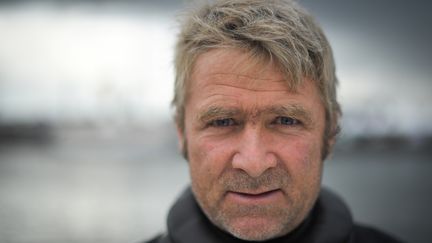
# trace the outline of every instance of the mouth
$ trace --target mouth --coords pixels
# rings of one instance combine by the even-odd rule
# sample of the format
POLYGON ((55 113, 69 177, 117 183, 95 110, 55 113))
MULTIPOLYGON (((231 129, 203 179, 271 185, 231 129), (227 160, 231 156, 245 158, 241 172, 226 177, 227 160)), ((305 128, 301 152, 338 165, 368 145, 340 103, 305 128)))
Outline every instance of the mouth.
POLYGON ((238 203, 264 203, 273 202, 274 200, 278 200, 282 195, 282 191, 279 189, 275 189, 273 190, 266 191, 260 192, 243 192, 229 191, 227 192, 227 196, 229 199, 234 201, 238 203))

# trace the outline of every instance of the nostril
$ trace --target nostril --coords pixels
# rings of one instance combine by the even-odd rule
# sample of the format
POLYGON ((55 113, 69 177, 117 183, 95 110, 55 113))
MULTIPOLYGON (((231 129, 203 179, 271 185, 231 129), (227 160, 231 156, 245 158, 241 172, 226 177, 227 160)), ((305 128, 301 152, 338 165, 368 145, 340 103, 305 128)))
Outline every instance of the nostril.
POLYGON ((275 154, 271 153, 267 153, 266 155, 265 162, 266 162, 268 167, 276 167, 278 162, 277 156, 275 154))
POLYGON ((249 154, 238 152, 233 156, 232 161, 232 166, 234 169, 238 169, 242 170, 252 177, 258 177, 262 174, 269 169, 277 166, 277 160, 275 156, 271 154, 261 154, 263 155, 255 154, 249 154))

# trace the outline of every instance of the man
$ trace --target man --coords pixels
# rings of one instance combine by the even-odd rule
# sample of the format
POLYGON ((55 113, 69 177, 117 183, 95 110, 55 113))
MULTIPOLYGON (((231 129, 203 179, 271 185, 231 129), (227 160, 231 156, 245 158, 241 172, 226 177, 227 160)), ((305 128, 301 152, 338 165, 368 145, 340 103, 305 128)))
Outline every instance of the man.
POLYGON ((330 46, 320 28, 309 15, 295 3, 287 0, 222 0, 204 6, 189 14, 183 23, 176 50, 176 76, 174 104, 176 111, 176 123, 182 151, 189 164, 191 179, 191 188, 186 190, 170 210, 167 223, 168 231, 150 242, 188 243, 261 241, 266 242, 398 242, 389 236, 373 229, 354 224, 347 206, 334 194, 321 188, 323 162, 331 150, 338 132, 338 120, 341 114, 336 97, 337 80, 330 46))

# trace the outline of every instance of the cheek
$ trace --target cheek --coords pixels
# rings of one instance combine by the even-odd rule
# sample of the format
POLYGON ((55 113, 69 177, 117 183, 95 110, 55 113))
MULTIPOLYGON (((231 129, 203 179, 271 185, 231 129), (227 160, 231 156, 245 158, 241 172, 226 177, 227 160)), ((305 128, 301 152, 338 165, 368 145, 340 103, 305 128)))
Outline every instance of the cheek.
POLYGON ((321 142, 317 142, 312 140, 300 140, 296 141, 292 141, 283 145, 283 148, 279 150, 282 151, 279 155, 279 157, 284 163, 291 175, 295 177, 303 178, 308 175, 317 176, 318 173, 320 173, 321 163, 321 142))
POLYGON ((190 170, 193 181, 194 179, 202 185, 207 183, 209 187, 221 175, 226 167, 229 166, 231 150, 232 146, 229 146, 228 143, 215 141, 207 138, 201 138, 197 137, 194 141, 189 142, 188 145, 190 170))
POLYGON ((230 164, 230 158, 228 148, 230 148, 223 143, 219 143, 199 138, 197 138, 188 145, 189 155, 189 165, 192 187, 192 189, 198 201, 203 208, 209 210, 216 207, 223 194, 223 187, 221 184, 219 179, 225 170, 230 164))

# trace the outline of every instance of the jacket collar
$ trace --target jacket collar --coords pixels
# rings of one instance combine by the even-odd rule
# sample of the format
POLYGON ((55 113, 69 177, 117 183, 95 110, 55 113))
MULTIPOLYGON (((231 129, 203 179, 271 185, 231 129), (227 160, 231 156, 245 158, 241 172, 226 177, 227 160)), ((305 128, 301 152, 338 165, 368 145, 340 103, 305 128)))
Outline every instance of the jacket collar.
MULTIPOLYGON (((292 242, 301 243, 326 243, 330 242, 335 243, 348 241, 353 225, 351 214, 349 210, 342 200, 333 193, 326 189, 321 189, 320 195, 309 215, 301 225, 294 231, 283 237, 267 241, 269 243, 277 243, 281 242, 288 243, 292 242)), ((241 243, 248 242, 236 238, 214 226, 202 212, 195 199, 189 186, 170 210, 167 223, 169 236, 175 243, 188 243, 192 242, 209 243, 241 243)))

